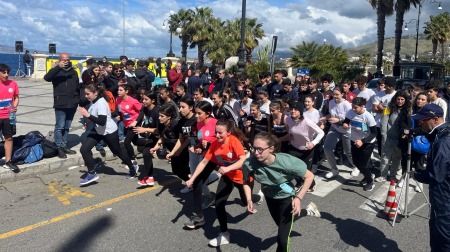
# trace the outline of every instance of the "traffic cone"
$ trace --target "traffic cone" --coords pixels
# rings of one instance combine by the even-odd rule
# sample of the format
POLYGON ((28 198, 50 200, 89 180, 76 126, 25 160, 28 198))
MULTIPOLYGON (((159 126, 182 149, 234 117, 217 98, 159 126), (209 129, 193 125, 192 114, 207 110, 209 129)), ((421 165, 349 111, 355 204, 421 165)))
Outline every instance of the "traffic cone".
POLYGON ((385 204, 384 213, 387 217, 389 220, 393 220, 397 211, 398 204, 395 201, 396 195, 395 186, 395 182, 396 181, 392 180, 391 181, 388 192, 387 198, 385 204))

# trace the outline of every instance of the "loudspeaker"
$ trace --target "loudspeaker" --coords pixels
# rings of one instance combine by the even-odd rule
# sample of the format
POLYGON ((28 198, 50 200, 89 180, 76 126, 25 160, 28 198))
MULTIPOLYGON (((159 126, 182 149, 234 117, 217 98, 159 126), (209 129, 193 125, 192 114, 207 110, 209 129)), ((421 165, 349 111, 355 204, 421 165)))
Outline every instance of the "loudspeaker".
POLYGON ((16 41, 15 44, 15 51, 18 52, 23 52, 23 41, 16 41))
POLYGON ((56 52, 56 44, 52 43, 50 44, 49 45, 49 53, 51 54, 55 54, 56 52))
POLYGON ((278 38, 277 36, 273 36, 272 45, 272 49, 271 51, 272 55, 276 53, 275 52, 277 45, 277 38, 278 38))

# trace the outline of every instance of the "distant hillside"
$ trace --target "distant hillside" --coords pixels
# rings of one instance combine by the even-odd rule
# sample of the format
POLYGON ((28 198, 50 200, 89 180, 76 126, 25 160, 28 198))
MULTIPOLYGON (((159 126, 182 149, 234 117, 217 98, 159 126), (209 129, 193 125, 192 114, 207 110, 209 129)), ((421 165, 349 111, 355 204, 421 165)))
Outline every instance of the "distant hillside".
MULTIPOLYGON (((364 53, 368 53, 371 55, 375 56, 377 52, 377 42, 375 42, 357 47, 353 48, 346 49, 346 50, 350 56, 358 56, 364 53)), ((401 42, 401 53, 402 55, 406 54, 410 55, 414 55, 415 51, 416 37, 415 35, 413 36, 403 36, 401 42)), ((423 34, 419 34, 418 47, 418 53, 419 55, 426 52, 432 51, 432 44, 431 40, 427 40, 423 34)), ((385 54, 389 52, 393 55, 395 51, 395 38, 386 38, 384 42, 384 52, 385 54)))

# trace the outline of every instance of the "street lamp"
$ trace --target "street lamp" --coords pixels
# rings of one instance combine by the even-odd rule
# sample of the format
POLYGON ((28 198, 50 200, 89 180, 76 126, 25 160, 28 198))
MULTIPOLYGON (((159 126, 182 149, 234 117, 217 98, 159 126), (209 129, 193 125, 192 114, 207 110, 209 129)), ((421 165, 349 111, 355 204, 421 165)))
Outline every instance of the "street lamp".
POLYGON ((239 60, 237 64, 239 69, 238 70, 240 74, 244 74, 245 70, 246 63, 245 59, 245 55, 246 51, 244 47, 245 30, 245 26, 246 4, 246 0, 242 0, 242 8, 241 27, 241 32, 240 45, 238 49, 239 60))
MULTIPOLYGON (((403 28, 407 31, 408 30, 407 25, 413 21, 416 21, 416 42, 415 47, 414 62, 417 62, 417 56, 418 44, 419 32, 420 18, 422 5, 426 0, 421 0, 419 4, 418 16, 417 19, 413 19, 409 21, 409 22, 405 24, 405 28, 403 28)), ((431 3, 437 3, 439 4, 438 9, 441 10, 442 10, 441 2, 439 2, 435 0, 428 0, 431 3)))
MULTIPOLYGON (((166 21, 168 22, 168 26, 170 35, 170 43, 169 52, 167 53, 167 57, 175 57, 175 55, 172 50, 172 36, 174 31, 172 26, 170 25, 170 21, 169 19, 165 19, 163 22, 162 29, 165 30, 167 29, 166 22, 166 21)), ((175 29, 176 33, 181 33, 182 29, 183 28, 179 27, 175 29)), ((174 13, 175 12, 171 11, 169 13, 169 17, 171 17, 174 13)))
MULTIPOLYGON (((414 62, 417 62, 417 56, 418 44, 419 28, 419 20, 420 19, 413 19, 406 23, 405 24, 404 30, 407 31, 408 31, 407 23, 408 24, 409 24, 414 21, 416 21, 416 42, 415 47, 414 62)), ((421 5, 419 5, 419 14, 418 18, 420 17, 420 12, 421 5)))

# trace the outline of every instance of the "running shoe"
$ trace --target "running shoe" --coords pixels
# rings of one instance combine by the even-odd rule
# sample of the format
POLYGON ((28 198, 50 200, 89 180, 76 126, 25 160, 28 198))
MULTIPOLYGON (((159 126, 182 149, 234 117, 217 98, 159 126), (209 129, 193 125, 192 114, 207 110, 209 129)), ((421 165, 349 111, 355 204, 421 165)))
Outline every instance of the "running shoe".
POLYGON ((325 178, 329 179, 333 178, 339 174, 339 170, 337 169, 333 169, 325 175, 325 178))
POLYGON ((320 218, 321 216, 320 212, 317 207, 313 202, 310 202, 306 208, 307 214, 309 216, 320 218))
POLYGON ((88 173, 86 177, 80 181, 80 185, 86 185, 91 183, 99 179, 99 177, 96 173, 90 174, 92 173, 88 173))
POLYGON ((189 222, 188 222, 184 224, 185 226, 186 227, 190 229, 195 229, 204 225, 205 223, 204 217, 200 217, 195 215, 190 218, 189 222))
POLYGON ((230 236, 229 232, 222 232, 215 238, 209 241, 209 245, 213 247, 220 247, 218 246, 229 244, 230 236))

